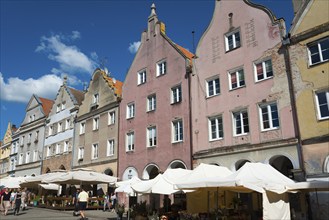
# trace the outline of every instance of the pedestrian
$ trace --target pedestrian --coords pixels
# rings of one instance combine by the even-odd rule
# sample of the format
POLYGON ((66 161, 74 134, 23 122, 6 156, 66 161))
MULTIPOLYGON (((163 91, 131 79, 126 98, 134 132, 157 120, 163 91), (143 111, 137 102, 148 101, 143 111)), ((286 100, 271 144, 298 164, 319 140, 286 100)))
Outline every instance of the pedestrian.
POLYGON ((89 219, 85 217, 85 211, 88 205, 89 196, 87 192, 86 192, 83 187, 82 190, 79 194, 78 197, 79 207, 81 218, 79 219, 84 220, 89 219))
POLYGON ((110 210, 111 206, 110 208, 110 196, 108 192, 107 191, 105 195, 104 196, 104 200, 103 209, 104 213, 106 211, 106 207, 110 210))
POLYGON ((18 215, 18 214, 20 210, 22 198, 22 193, 20 189, 19 187, 15 196, 15 201, 14 199, 15 203, 14 214, 15 216, 18 215))
POLYGON ((10 193, 8 189, 6 186, 5 191, 2 195, 1 198, 1 205, 3 208, 5 217, 7 215, 8 211, 11 206, 10 202, 11 192, 10 193))
POLYGON ((79 209, 78 196, 80 192, 80 190, 81 189, 77 188, 75 193, 73 194, 73 198, 74 212, 73 211, 74 215, 75 216, 79 215, 79 211, 78 213, 79 209))
POLYGON ((16 193, 16 189, 14 189, 12 190, 11 191, 10 201, 11 205, 11 209, 14 209, 15 203, 15 198, 17 191, 16 193))
POLYGON ((25 210, 26 206, 27 192, 26 193, 27 189, 28 188, 23 188, 22 191, 21 202, 21 206, 22 210, 25 210))
POLYGON ((111 197, 111 202, 112 212, 114 212, 115 211, 116 201, 117 200, 116 195, 114 192, 112 192, 111 197))

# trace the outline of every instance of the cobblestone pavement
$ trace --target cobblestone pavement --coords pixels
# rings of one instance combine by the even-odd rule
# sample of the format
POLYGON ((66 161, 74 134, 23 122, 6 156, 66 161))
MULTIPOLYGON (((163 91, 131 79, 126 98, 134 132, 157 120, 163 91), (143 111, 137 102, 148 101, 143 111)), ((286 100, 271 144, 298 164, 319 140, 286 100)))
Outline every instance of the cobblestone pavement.
MULTIPOLYGON (((13 210, 10 210, 6 216, 2 214, 0 215, 0 219, 3 220, 24 219, 25 220, 41 220, 45 219, 50 220, 77 220, 81 218, 78 216, 73 216, 73 211, 64 211, 54 210, 43 208, 32 207, 28 207, 28 209, 20 212, 17 216, 14 216, 13 210)), ((109 211, 104 212, 101 210, 86 210, 85 213, 86 217, 90 220, 116 220, 117 216, 115 212, 107 212, 109 211)), ((123 220, 127 220, 124 216, 123 220)))

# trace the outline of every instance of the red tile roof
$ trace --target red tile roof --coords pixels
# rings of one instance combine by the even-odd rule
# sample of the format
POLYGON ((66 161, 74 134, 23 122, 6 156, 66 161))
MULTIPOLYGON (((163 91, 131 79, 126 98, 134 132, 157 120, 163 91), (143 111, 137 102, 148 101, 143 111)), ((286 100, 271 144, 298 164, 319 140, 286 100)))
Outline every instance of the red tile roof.
POLYGON ((43 110, 46 116, 48 116, 54 103, 54 102, 55 101, 51 100, 45 98, 39 97, 39 98, 42 103, 43 110))
POLYGON ((111 88, 114 90, 114 93, 117 97, 121 97, 122 95, 122 88, 123 82, 119 81, 120 80, 115 80, 107 75, 105 72, 106 71, 101 70, 102 75, 103 77, 111 88))

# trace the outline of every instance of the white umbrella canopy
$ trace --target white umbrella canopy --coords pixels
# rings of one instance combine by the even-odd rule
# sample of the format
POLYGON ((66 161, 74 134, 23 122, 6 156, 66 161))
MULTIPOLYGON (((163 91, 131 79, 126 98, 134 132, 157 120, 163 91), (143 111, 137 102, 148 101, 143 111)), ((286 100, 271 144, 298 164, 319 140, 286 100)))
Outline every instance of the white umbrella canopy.
POLYGON ((54 177, 62 174, 67 171, 63 170, 64 171, 59 170, 57 170, 59 171, 48 173, 42 174, 34 176, 30 176, 24 179, 24 181, 20 183, 20 186, 23 187, 36 188, 38 187, 41 182, 42 184, 43 179, 47 178, 48 177, 54 177))
POLYGON ((310 180, 312 181, 297 182, 286 186, 286 190, 289 192, 293 192, 297 190, 301 190, 314 191, 314 190, 319 191, 328 191, 329 189, 329 181, 327 180, 310 180))
POLYGON ((237 171, 230 175, 224 176, 216 176, 196 179, 195 181, 185 182, 179 183, 174 186, 178 188, 187 189, 205 187, 226 187, 232 189, 236 188, 236 190, 245 190, 247 189, 258 192, 263 193, 267 190, 277 193, 283 193, 286 191, 285 186, 290 184, 294 184, 294 181, 285 176, 275 169, 270 165, 261 163, 253 163, 247 162, 237 171))
POLYGON ((119 187, 115 189, 115 192, 123 192, 131 196, 134 195, 134 191, 131 187, 131 185, 132 185, 141 181, 137 176, 132 177, 131 179, 123 181, 117 182, 115 183, 116 187, 119 187))
POLYGON ((0 179, 0 186, 6 187, 9 188, 20 188, 20 183, 23 182, 26 177, 13 177, 10 176, 0 179))
POLYGON ((83 170, 71 170, 73 171, 68 171, 64 173, 58 174, 60 175, 45 177, 42 181, 42 183, 48 183, 67 184, 75 185, 90 184, 102 184, 100 183, 112 184, 116 182, 117 178, 115 177, 93 171, 83 170))
POLYGON ((148 193, 163 194, 168 195, 182 190, 178 189, 174 189, 174 185, 175 181, 183 176, 184 176, 191 172, 191 170, 181 169, 182 168, 178 168, 176 169, 168 169, 162 174, 158 174, 154 179, 141 181, 132 185, 132 189, 137 192, 146 194, 148 193))

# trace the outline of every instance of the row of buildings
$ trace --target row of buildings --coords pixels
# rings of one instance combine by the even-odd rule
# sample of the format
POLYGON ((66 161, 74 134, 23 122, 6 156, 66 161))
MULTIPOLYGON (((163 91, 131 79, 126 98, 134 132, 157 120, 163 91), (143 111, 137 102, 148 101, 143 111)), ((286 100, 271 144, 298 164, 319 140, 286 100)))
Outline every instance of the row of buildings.
POLYGON ((195 54, 181 47, 167 36, 165 24, 158 19, 155 5, 151 5, 151 12, 147 20, 147 29, 142 33, 140 46, 123 82, 114 79, 107 70, 95 69, 86 91, 79 91, 68 86, 65 79, 53 101, 33 95, 26 108, 26 114, 21 125, 16 129, 10 124, 1 145, 1 177, 9 175, 19 176, 40 174, 60 169, 89 168, 124 180, 136 176, 145 179, 153 178, 159 173, 169 168, 182 168, 191 169, 201 163, 215 164, 225 166, 232 170, 238 170, 246 161, 268 163, 287 176, 297 180, 328 178, 329 166, 329 24, 329 1, 313 0, 293 1, 295 17, 288 34, 283 19, 277 19, 269 9, 246 0, 233 1, 227 0, 216 0, 212 20, 198 43, 195 54))

